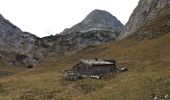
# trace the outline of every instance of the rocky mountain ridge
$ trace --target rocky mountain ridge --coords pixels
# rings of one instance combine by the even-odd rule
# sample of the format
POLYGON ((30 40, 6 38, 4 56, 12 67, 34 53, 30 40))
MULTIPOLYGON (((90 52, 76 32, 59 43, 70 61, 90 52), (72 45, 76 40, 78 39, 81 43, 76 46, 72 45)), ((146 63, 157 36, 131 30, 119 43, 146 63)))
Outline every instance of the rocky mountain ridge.
POLYGON ((140 0, 137 7, 134 10, 129 19, 129 20, 125 26, 125 30, 122 33, 119 38, 121 39, 133 34, 138 35, 138 38, 142 39, 142 38, 146 37, 150 37, 150 38, 159 36, 161 32, 161 34, 166 33, 170 31, 170 28, 168 28, 170 25, 170 19, 169 21, 170 15, 170 1, 168 0, 140 0))
POLYGON ((16 26, 14 25, 3 17, 4 16, 0 15, 0 55, 4 60, 5 61, 9 62, 10 64, 17 65, 31 66, 33 64, 37 63, 37 60, 43 58, 47 51, 46 46, 43 42, 40 41, 40 38, 27 32, 24 32, 16 26))
POLYGON ((130 35, 137 37, 138 40, 144 39, 146 37, 152 38, 157 37, 170 31, 170 0, 140 0, 138 6, 134 10, 125 27, 121 23, 117 18, 113 16, 109 13, 105 11, 99 10, 95 10, 90 13, 83 21, 75 25, 71 28, 64 31, 60 34, 54 36, 50 36, 42 38, 40 38, 27 32, 24 32, 4 18, 1 14, 0 16, 0 58, 7 62, 14 65, 18 65, 31 66, 36 63, 40 60, 48 56, 58 56, 69 53, 73 53, 77 50, 86 46, 104 43, 124 38, 130 35))
POLYGON ((54 49, 58 52, 59 51, 61 55, 61 51, 67 53, 74 52, 79 49, 86 46, 91 45, 99 44, 108 42, 116 40, 119 35, 123 30, 124 26, 119 20, 108 12, 107 11, 99 10, 95 9, 97 10, 93 10, 90 14, 87 15, 83 21, 75 25, 69 29, 65 29, 61 34, 58 34, 54 36, 44 37, 43 40, 47 44, 52 46, 52 48, 56 47, 58 49, 54 49))
POLYGON ((86 22, 86 26, 81 26, 83 25, 78 24, 73 28, 77 30, 75 31, 69 31, 70 34, 62 34, 40 38, 27 32, 24 32, 16 26, 7 20, 1 15, 0 16, 0 56, 4 61, 13 65, 18 65, 30 67, 46 57, 62 55, 66 53, 72 53, 81 48, 89 45, 93 45, 107 42, 116 40, 120 33, 123 29, 123 25, 113 16, 109 13, 105 11, 97 10, 95 10, 87 16, 83 21, 84 25, 86 22), (107 22, 105 21, 108 20, 107 22), (114 22, 116 23, 111 23, 114 22))
POLYGON ((69 53, 73 53, 77 51, 77 50, 86 46, 99 44, 108 42, 113 41, 115 41, 117 36, 118 36, 118 32, 117 34, 113 34, 112 32, 106 30, 104 31, 105 30, 102 31, 95 30, 88 32, 84 33, 78 32, 74 32, 70 34, 60 35, 50 36, 42 38, 42 40, 52 48, 52 52, 56 52, 56 54, 60 55, 69 53))
POLYGON ((115 32, 119 33, 122 32, 122 31, 124 27, 124 25, 114 16, 108 12, 107 11, 95 9, 96 10, 94 10, 86 16, 84 20, 70 28, 65 29, 61 34, 68 34, 76 32, 85 33, 95 30, 98 31, 107 30, 108 32, 108 30, 114 33, 115 32))

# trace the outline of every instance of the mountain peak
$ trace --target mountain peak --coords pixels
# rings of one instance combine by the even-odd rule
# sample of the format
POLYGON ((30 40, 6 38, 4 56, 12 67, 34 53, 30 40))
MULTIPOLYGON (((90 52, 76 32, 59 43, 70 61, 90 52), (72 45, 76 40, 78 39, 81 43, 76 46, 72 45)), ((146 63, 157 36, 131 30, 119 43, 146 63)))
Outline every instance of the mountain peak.
POLYGON ((61 33, 64 34, 69 34, 73 32, 84 32, 82 33, 88 32, 94 30, 107 30, 120 33, 123 30, 124 26, 117 18, 110 13, 104 10, 94 9, 96 10, 94 10, 86 16, 84 20, 81 22, 75 25, 69 29, 66 30, 61 33))
POLYGON ((101 15, 105 16, 108 15, 114 17, 112 14, 104 10, 95 9, 89 13, 86 17, 85 19, 91 17, 96 17, 97 15, 101 16, 101 15))
POLYGON ((91 17, 102 16, 100 15, 104 16, 108 15, 111 16, 115 17, 113 15, 108 12, 104 10, 94 9, 96 10, 94 10, 87 15, 85 19, 90 17, 91 19, 91 17))
POLYGON ((87 24, 101 24, 107 27, 111 27, 110 28, 117 25, 117 24, 121 22, 117 20, 117 18, 110 13, 106 11, 97 9, 96 9, 94 10, 89 14, 88 14, 84 20, 83 19, 82 23, 87 24))

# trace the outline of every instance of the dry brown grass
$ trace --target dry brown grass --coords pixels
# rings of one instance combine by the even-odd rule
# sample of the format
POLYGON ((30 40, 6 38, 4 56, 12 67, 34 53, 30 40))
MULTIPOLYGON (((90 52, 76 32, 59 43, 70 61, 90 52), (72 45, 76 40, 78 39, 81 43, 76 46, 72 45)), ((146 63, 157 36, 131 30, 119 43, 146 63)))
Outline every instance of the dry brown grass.
POLYGON ((11 76, 0 78, 1 83, 0 92, 0 99, 3 100, 152 100, 154 96, 158 96, 160 98, 168 94, 170 95, 170 32, 160 37, 152 40, 146 39, 142 41, 137 41, 134 39, 125 39, 120 41, 108 43, 102 45, 90 46, 80 50, 76 54, 70 55, 66 55, 62 57, 58 58, 49 58, 43 61, 34 68, 15 74, 11 76), (117 73, 100 80, 88 79, 84 79, 72 82, 63 80, 62 75, 63 74, 62 70, 71 68, 75 64, 82 58, 96 58, 109 59, 113 58, 117 60, 118 66, 124 66, 128 67, 129 71, 122 73, 117 73))

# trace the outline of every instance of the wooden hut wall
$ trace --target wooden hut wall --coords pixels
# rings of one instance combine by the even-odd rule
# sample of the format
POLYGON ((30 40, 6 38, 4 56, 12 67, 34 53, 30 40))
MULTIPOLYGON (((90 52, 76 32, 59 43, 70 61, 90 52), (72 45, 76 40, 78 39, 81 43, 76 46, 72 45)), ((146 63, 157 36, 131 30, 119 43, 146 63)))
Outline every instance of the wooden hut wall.
POLYGON ((96 75, 108 73, 113 72, 115 68, 114 64, 108 65, 92 65, 80 62, 81 63, 79 63, 73 67, 73 72, 76 73, 87 75, 96 75))
POLYGON ((82 63, 80 61, 80 63, 76 65, 73 69, 73 72, 76 73, 83 74, 87 74, 85 75, 91 74, 90 67, 92 67, 88 64, 82 63))
POLYGON ((88 64, 82 63, 80 61, 80 63, 73 67, 73 72, 76 73, 87 75, 97 75, 102 74, 109 73, 114 71, 114 65, 100 65, 92 66, 88 64))
POLYGON ((93 74, 95 75, 102 74, 109 73, 114 71, 114 66, 112 65, 104 65, 102 66, 93 66, 91 67, 92 69, 93 74))

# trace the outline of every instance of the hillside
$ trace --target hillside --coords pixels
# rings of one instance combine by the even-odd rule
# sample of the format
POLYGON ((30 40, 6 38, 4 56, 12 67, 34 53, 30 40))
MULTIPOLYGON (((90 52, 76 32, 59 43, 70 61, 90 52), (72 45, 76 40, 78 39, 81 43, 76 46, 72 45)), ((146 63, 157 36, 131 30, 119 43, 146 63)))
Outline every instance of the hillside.
POLYGON ((59 58, 48 58, 42 62, 34 68, 17 74, 12 76, 1 78, 1 84, 2 84, 0 97, 1 99, 12 100, 10 99, 17 100, 50 100, 54 99, 59 100, 67 100, 71 99, 84 100, 101 100, 105 99, 110 100, 114 99, 119 100, 150 100, 157 96, 161 98, 170 93, 170 66, 169 68, 170 62, 170 33, 168 33, 156 39, 145 39, 142 41, 136 41, 136 39, 128 38, 121 41, 116 42, 112 42, 102 45, 90 46, 80 50, 76 54, 72 55, 67 55, 63 57, 59 58), (78 62, 80 58, 113 58, 117 60, 118 66, 124 66, 128 67, 129 71, 123 73, 119 73, 108 76, 100 80, 88 79, 84 79, 77 81, 71 82, 63 80, 62 74, 62 70, 70 68, 78 62))
POLYGON ((12 65, 19 66, 27 66, 25 67, 31 66, 34 64, 36 64, 39 60, 40 59, 44 58, 44 57, 47 52, 46 45, 39 40, 41 39, 36 36, 27 32, 24 32, 16 26, 6 19, 0 14, 0 58, 4 59, 2 60, 6 62, 7 62, 12 65))
POLYGON ((140 39, 144 39, 142 38, 148 37, 152 38, 157 37, 168 32, 169 32, 170 20, 169 21, 170 15, 170 1, 168 0, 140 0, 137 7, 134 10, 130 17, 128 22, 126 23, 124 33, 123 31, 121 36, 120 34, 120 38, 124 38, 125 37, 133 34, 138 35, 139 40, 140 39))
MULTIPOLYGON (((38 45, 35 46, 36 52, 31 52, 31 56, 37 53, 44 53, 47 55, 31 69, 22 68, 11 65, 0 56, 0 100, 152 100, 156 97, 160 100, 170 100, 170 21, 170 13, 169 0, 140 0, 138 5, 135 9, 119 38, 121 40, 114 41, 120 33, 113 34, 110 30, 95 30, 88 32, 72 32, 68 34, 51 36, 39 39, 38 45), (80 59, 93 59, 91 58, 112 59, 116 59, 118 67, 127 67, 128 71, 106 75, 100 80, 88 78, 75 81, 67 81, 63 79, 64 70, 69 69, 73 66, 78 63, 80 59), (40 45, 44 47, 36 49, 40 45), (164 99, 166 95, 169 99, 164 99), (53 54, 49 57, 48 53, 53 54), (38 51, 42 49, 43 52, 38 51)), ((0 47, 0 54, 11 57, 14 53, 1 51, 0 47)), ((30 37, 28 37, 27 45, 30 45, 30 37)), ((94 12, 88 16, 86 20, 94 14, 94 12)), ((37 41, 31 38, 33 44, 37 41)), ((18 39, 15 39, 16 42, 18 39)))
POLYGON ((20 72, 26 70, 23 68, 18 67, 5 63, 4 62, 0 57, 0 78, 13 75, 20 72))

